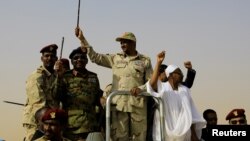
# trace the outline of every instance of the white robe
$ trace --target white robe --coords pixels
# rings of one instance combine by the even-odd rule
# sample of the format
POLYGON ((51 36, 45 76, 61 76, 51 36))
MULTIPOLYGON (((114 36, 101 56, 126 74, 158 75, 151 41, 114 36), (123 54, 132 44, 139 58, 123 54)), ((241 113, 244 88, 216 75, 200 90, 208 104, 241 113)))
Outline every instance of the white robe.
MULTIPOLYGON (((157 84, 158 88, 158 92, 155 92, 150 85, 148 81, 146 85, 147 87, 147 92, 156 97, 158 97, 162 98, 163 102, 164 112, 164 132, 165 141, 190 141, 191 139, 191 129, 190 129, 192 124, 195 124, 196 133, 199 139, 200 139, 201 135, 201 131, 203 127, 204 127, 206 123, 202 116, 199 113, 195 106, 193 101, 191 97, 190 90, 186 87, 182 85, 179 85, 178 90, 178 91, 172 89, 171 84, 170 86, 169 82, 164 82, 158 81, 157 84)), ((159 113, 157 110, 155 113, 153 128, 153 140, 156 141, 161 141, 160 138, 160 124, 159 113)))

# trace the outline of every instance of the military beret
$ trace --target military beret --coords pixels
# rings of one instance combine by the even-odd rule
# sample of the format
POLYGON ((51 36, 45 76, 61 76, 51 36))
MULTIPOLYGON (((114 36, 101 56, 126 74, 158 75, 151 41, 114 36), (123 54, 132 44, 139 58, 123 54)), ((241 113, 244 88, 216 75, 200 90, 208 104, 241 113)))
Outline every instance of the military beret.
POLYGON ((49 52, 51 52, 56 53, 56 52, 58 48, 59 47, 55 44, 52 44, 48 45, 44 47, 40 50, 40 53, 49 52))
POLYGON ((226 117, 226 120, 229 120, 233 118, 241 117, 245 117, 245 113, 244 115, 245 111, 244 109, 233 109, 231 112, 230 111, 226 117))
POLYGON ((72 59, 74 55, 78 53, 83 54, 85 54, 86 56, 87 50, 84 50, 80 47, 79 47, 75 49, 70 53, 69 58, 72 59))
POLYGON ((56 108, 52 108, 54 109, 48 109, 44 114, 42 118, 42 120, 43 122, 47 120, 56 120, 60 122, 62 124, 66 124, 68 119, 68 116, 66 112, 62 109, 56 108))
POLYGON ((126 32, 124 33, 119 37, 116 38, 116 41, 121 41, 122 39, 129 40, 136 42, 136 38, 134 34, 131 32, 126 32))

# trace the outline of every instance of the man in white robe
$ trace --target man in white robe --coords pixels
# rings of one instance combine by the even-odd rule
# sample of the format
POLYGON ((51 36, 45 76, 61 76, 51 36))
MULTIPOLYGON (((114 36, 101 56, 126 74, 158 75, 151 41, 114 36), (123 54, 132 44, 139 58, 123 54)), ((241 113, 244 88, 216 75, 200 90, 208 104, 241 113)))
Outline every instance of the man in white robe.
MULTIPOLYGON (((157 62, 153 74, 151 78, 147 83, 147 91, 154 96, 162 98, 163 102, 164 112, 164 132, 165 141, 199 141, 201 134, 201 129, 205 126, 206 122, 199 113, 195 106, 191 96, 190 90, 185 86, 181 84, 183 77, 181 70, 177 66, 173 65, 169 65, 167 69, 166 68, 166 73, 168 77, 168 82, 161 82, 158 78, 159 68, 161 64, 165 57, 165 51, 159 53, 157 57, 157 62)), ((154 120, 153 135, 153 141, 161 141, 160 139, 161 135, 159 117, 159 113, 156 112, 154 120)))

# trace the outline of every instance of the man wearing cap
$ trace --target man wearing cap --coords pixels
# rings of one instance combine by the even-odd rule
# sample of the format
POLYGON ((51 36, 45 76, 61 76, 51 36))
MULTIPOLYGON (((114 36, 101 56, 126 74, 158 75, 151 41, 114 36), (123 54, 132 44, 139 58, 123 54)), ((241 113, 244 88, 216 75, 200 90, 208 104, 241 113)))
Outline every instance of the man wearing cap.
POLYGON ((103 92, 100 88, 99 81, 97 74, 86 69, 86 66, 88 62, 88 59, 85 51, 78 47, 70 53, 69 57, 73 66, 73 69, 68 71, 64 73, 60 81, 59 86, 59 93, 63 96, 62 103, 63 109, 67 111, 68 115, 68 126, 65 131, 65 137, 66 137, 74 141, 85 140, 90 132, 98 131, 97 122, 96 111, 95 109, 97 105, 101 107, 100 102, 100 98, 103 92))
MULTIPOLYGON (((165 50, 157 55, 157 60, 156 65, 151 78, 146 84, 147 88, 147 91, 151 94, 156 97, 160 97, 163 101, 164 108, 164 132, 163 133, 166 141, 188 141, 190 140, 195 141, 199 141, 201 134, 201 130, 205 125, 205 121, 199 113, 196 108, 193 101, 191 96, 190 91, 186 86, 182 85, 183 78, 183 74, 179 67, 175 65, 169 65, 165 71, 168 77, 168 82, 161 82, 158 77, 159 77, 159 69, 165 57, 165 50)), ((162 132, 160 129, 159 114, 157 111, 154 118, 153 135, 153 140, 161 140, 160 136, 162 132)))
MULTIPOLYGON (((146 90, 144 85, 150 77, 152 73, 152 69, 151 62, 150 58, 144 55, 139 53, 136 49, 136 38, 134 34, 130 32, 124 32, 121 36, 116 38, 116 41, 120 42, 122 52, 114 54, 104 54, 96 53, 93 49, 88 43, 79 27, 76 27, 75 33, 81 42, 83 48, 87 48, 89 58, 93 62, 99 65, 104 67, 111 68, 113 72, 112 89, 111 91, 117 90, 120 91, 131 91, 131 93, 137 92, 139 86, 142 89, 146 90)), ((138 141, 146 141, 147 119, 147 101, 146 97, 136 97, 129 95, 116 95, 112 100, 112 104, 116 106, 114 106, 115 111, 112 111, 111 137, 113 141, 123 141, 131 139, 138 141)))
MULTIPOLYGON (((184 65, 187 70, 187 73, 185 81, 184 81, 181 83, 189 88, 191 88, 193 84, 195 78, 196 72, 192 67, 192 65, 191 61, 186 61, 185 60, 184 65)), ((162 82, 166 82, 167 81, 167 77, 165 71, 167 67, 167 65, 163 64, 162 64, 159 69, 159 78, 162 82)))
POLYGON ((34 116, 37 110, 45 106, 50 107, 59 107, 60 101, 59 102, 59 97, 57 94, 57 89, 56 85, 57 73, 54 69, 55 62, 57 61, 57 52, 58 46, 55 44, 51 44, 47 46, 46 46, 40 50, 41 56, 42 65, 35 70, 28 78, 26 82, 26 91, 27 99, 23 114, 23 126, 25 129, 25 139, 26 141, 30 141, 31 138, 36 130, 37 127, 34 116))
POLYGON ((44 135, 41 137, 33 141, 71 141, 68 139, 63 137, 62 134, 63 130, 66 128, 67 124, 68 117, 67 113, 63 110, 58 108, 55 108, 51 109, 47 109, 47 110, 44 114, 41 120, 42 120, 43 124, 44 135))
POLYGON ((226 115, 226 120, 228 120, 229 124, 232 125, 247 125, 247 121, 245 113, 245 110, 241 108, 237 109, 234 109, 228 113, 227 117, 226 115))
MULTIPOLYGON (((148 126, 147 137, 147 141, 152 141, 152 128, 154 116, 155 110, 157 109, 157 105, 154 99, 148 99, 148 107, 147 111, 148 115, 147 114, 148 120, 148 126)), ((189 88, 191 88, 193 84, 195 78, 196 72, 192 67, 192 65, 190 61, 186 61, 185 63, 184 61, 184 65, 187 70, 186 80, 181 83, 189 88)), ((168 79, 166 75, 165 71, 168 66, 165 64, 161 64, 159 70, 159 77, 158 77, 160 81, 164 82, 168 81, 168 79)))
POLYGON ((44 135, 43 125, 42 118, 47 110, 51 108, 48 107, 44 107, 40 108, 40 109, 36 111, 35 116, 36 123, 37 125, 37 129, 33 136, 31 140, 32 140, 32 141, 41 137, 44 135))

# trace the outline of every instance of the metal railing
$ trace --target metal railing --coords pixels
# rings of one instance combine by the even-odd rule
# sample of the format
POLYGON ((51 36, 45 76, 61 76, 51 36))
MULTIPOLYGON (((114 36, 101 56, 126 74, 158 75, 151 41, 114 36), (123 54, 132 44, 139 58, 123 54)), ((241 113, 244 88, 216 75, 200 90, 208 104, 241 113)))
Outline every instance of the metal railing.
MULTIPOLYGON (((116 95, 130 95, 130 92, 128 91, 115 91, 113 92, 107 97, 106 104, 106 138, 105 136, 106 140, 106 141, 110 141, 110 125, 111 123, 110 124, 111 119, 110 115, 111 111, 111 104, 112 98, 116 95)), ((150 96, 156 99, 159 105, 156 107, 159 107, 160 124, 161 136, 161 141, 164 141, 164 125, 163 127, 164 122, 163 105, 162 99, 157 97, 154 97, 148 93, 144 92, 143 92, 138 95, 139 96, 150 96)))

